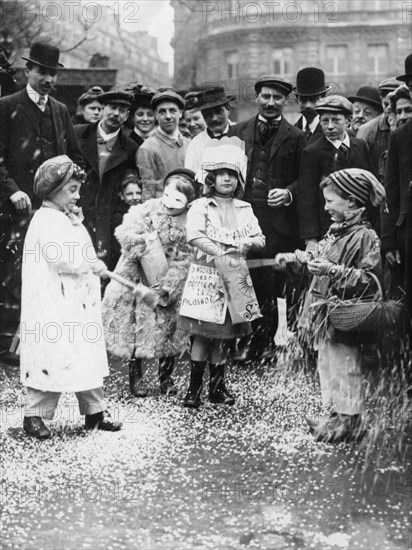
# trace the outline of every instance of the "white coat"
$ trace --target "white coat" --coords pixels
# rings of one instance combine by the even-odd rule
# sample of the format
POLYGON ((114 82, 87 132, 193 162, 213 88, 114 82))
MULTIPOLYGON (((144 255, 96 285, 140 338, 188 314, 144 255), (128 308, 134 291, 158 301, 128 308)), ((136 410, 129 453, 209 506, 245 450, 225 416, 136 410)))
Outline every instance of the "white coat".
POLYGON ((103 377, 109 374, 101 314, 100 281, 89 269, 97 259, 89 234, 75 214, 68 215, 56 209, 43 206, 34 215, 27 233, 24 245, 22 273, 22 300, 20 333, 21 365, 21 381, 23 385, 43 391, 64 392, 83 391, 103 386, 103 377))

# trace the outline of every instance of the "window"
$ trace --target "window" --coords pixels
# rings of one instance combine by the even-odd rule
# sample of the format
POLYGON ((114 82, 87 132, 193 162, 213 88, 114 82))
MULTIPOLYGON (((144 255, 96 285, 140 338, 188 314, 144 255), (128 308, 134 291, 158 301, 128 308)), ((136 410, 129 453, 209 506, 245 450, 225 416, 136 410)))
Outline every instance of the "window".
POLYGON ((388 72, 388 44, 374 44, 372 45, 368 45, 367 52, 367 68, 368 74, 376 75, 385 74, 388 72))
POLYGON ((234 51, 230 52, 226 52, 225 55, 226 66, 227 74, 227 78, 230 79, 234 79, 238 78, 239 74, 239 56, 237 51, 234 51))
POLYGON ((338 45, 334 46, 326 46, 326 68, 325 72, 331 75, 338 75, 347 74, 348 70, 348 49, 346 45, 338 45))
POLYGON ((286 77, 293 77, 293 61, 292 63, 293 56, 293 52, 292 48, 284 48, 275 51, 272 55, 272 64, 273 72, 278 75, 286 77))

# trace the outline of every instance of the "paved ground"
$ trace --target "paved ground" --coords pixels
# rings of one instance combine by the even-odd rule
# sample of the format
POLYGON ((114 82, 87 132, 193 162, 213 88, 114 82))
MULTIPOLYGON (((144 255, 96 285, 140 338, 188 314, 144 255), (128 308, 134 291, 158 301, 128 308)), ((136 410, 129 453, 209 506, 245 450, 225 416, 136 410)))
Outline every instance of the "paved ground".
MULTIPOLYGON (((197 412, 182 408, 182 396, 167 399, 159 397, 154 380, 154 367, 149 367, 148 376, 153 378, 152 395, 143 401, 131 398, 127 394, 125 365, 113 361, 113 373, 107 385, 111 414, 125 423, 120 433, 84 432, 74 396, 65 396, 61 403, 58 418, 50 424, 55 434, 52 440, 41 443, 24 436, 21 429, 24 394, 18 385, 17 369, 9 367, 0 370, 3 384, 1 417, 2 469, 2 507, 1 548, 13 550, 142 549, 234 549, 333 548, 378 550, 410 548, 412 544, 411 521, 412 485, 411 465, 412 447, 408 438, 399 436, 399 419, 386 411, 384 399, 373 408, 373 425, 368 437, 360 446, 314 444, 303 420, 305 414, 319 410, 318 390, 312 373, 303 373, 286 358, 273 365, 230 369, 230 386, 237 398, 234 408, 207 404, 197 412)), ((187 363, 178 364, 176 379, 182 395, 187 383, 187 363)))

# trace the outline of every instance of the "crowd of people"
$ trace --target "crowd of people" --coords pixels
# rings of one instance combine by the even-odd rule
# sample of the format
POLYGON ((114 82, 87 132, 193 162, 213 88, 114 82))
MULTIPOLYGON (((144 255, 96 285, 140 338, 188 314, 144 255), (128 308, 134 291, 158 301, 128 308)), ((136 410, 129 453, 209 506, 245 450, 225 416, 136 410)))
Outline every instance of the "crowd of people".
POLYGON ((225 385, 225 366, 230 356, 245 364, 264 358, 270 363, 276 356, 275 336, 279 325, 278 299, 286 299, 288 326, 311 335, 311 345, 317 352, 324 417, 306 419, 316 441, 336 442, 360 439, 364 436, 361 345, 366 335, 356 330, 344 332, 332 324, 325 305, 336 299, 363 299, 376 294, 376 286, 383 284, 387 299, 402 299, 406 307, 405 322, 398 326, 398 338, 410 337, 412 234, 412 53, 405 60, 405 74, 383 80, 377 87, 361 86, 356 95, 347 98, 332 91, 320 67, 301 68, 294 84, 276 73, 263 75, 254 82, 257 114, 248 120, 236 123, 229 118, 235 99, 221 86, 210 86, 182 94, 167 86, 156 90, 142 84, 107 92, 95 85, 78 98, 78 109, 72 120, 65 105, 51 96, 61 65, 59 48, 49 43, 34 42, 26 59, 27 87, 0 100, 0 209, 3 305, 14 297, 19 315, 21 382, 28 387, 24 421, 25 433, 44 440, 52 435, 42 419, 52 419, 61 391, 76 391, 86 428, 116 431, 122 427, 107 414, 102 388, 108 369, 106 350, 128 361, 131 394, 142 399, 148 395, 143 368, 143 359, 158 359, 160 394, 167 396, 177 394, 172 376, 175 360, 190 350, 191 366, 184 406, 197 409, 201 405, 204 371, 209 366, 209 400, 215 404, 233 405, 236 400, 225 385), (301 112, 295 126, 286 119, 283 110, 292 98, 301 112))

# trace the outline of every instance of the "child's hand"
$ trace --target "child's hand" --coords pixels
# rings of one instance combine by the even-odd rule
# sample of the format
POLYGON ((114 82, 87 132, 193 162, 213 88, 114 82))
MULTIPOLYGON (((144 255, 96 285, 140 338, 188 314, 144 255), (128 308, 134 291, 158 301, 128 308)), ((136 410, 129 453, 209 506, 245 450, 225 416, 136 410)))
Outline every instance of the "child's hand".
POLYGON ((104 262, 100 260, 98 260, 93 264, 91 266, 91 271, 97 276, 102 278, 106 278, 108 277, 107 273, 108 269, 104 262))
POLYGON ((307 264, 309 272, 314 275, 321 276, 326 275, 328 274, 328 270, 336 264, 334 264, 328 261, 320 260, 310 260, 307 264))

